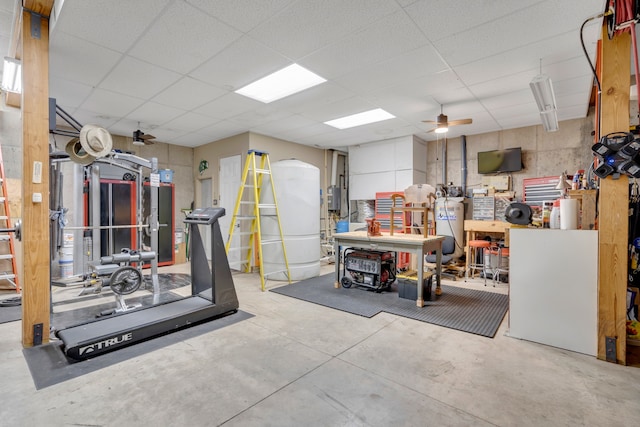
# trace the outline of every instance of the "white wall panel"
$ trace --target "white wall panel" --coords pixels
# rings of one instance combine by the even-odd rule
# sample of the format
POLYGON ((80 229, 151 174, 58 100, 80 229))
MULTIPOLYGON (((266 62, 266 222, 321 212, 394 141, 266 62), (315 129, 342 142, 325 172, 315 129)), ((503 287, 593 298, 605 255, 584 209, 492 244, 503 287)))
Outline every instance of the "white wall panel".
POLYGON ((350 182, 349 196, 350 200, 360 200, 375 199, 375 192, 397 191, 395 180, 395 172, 393 171, 368 174, 351 175, 350 182))
POLYGON ((395 140, 389 140, 380 142, 370 143, 359 146, 355 146, 349 147, 349 165, 351 174, 355 175, 362 174, 385 171, 391 171, 395 170, 394 157, 395 159, 395 140))
MULTIPOLYGON (((401 169, 409 169, 413 168, 413 159, 414 153, 413 140, 412 136, 403 137, 394 139, 394 152, 388 154, 393 154, 393 156, 395 167, 396 170, 401 169)), ((391 159, 392 157, 387 157, 391 159)))
POLYGON ((403 191, 414 183, 413 178, 413 170, 409 169, 404 170, 399 170, 395 171, 395 187, 393 191, 403 191))

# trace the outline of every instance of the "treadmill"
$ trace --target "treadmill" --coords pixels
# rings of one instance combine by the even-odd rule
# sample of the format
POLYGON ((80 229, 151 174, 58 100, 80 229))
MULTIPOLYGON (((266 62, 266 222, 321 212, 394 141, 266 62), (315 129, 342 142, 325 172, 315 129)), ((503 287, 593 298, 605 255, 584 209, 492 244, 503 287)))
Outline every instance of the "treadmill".
POLYGON ((91 321, 57 331, 56 335, 63 343, 63 352, 71 359, 84 360, 161 335, 237 312, 239 305, 218 221, 225 213, 224 208, 207 207, 195 209, 187 215, 184 221, 190 229, 191 279, 192 295, 181 299, 141 308, 114 315, 110 317, 91 321), (207 259, 199 225, 211 227, 211 269, 207 259))

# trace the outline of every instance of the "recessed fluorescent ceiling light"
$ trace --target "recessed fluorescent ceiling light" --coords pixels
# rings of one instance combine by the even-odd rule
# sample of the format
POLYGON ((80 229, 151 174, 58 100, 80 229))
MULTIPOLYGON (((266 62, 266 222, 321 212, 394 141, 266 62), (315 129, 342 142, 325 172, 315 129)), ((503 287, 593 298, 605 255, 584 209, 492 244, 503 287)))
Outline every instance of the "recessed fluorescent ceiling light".
POLYGON ((382 109, 378 108, 378 109, 371 110, 351 115, 325 122, 323 123, 339 129, 344 129, 377 122, 389 119, 396 117, 382 109))
POLYGON ((317 85, 326 81, 325 79, 295 63, 271 74, 235 91, 237 93, 265 103, 269 103, 317 85))

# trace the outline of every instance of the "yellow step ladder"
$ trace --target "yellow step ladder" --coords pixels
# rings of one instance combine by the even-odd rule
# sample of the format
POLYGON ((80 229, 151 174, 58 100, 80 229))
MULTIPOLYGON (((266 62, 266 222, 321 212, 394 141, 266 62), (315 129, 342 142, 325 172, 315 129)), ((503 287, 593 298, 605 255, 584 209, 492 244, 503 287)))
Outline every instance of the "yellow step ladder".
POLYGON ((242 180, 230 225, 229 236, 226 245, 226 251, 229 255, 234 231, 237 225, 242 229, 242 221, 251 221, 249 232, 239 232, 239 236, 249 236, 247 246, 241 246, 239 250, 247 252, 244 263, 246 273, 251 271, 253 252, 255 247, 257 248, 259 269, 261 282, 261 290, 265 291, 265 277, 272 275, 286 272, 286 276, 291 284, 291 278, 280 217, 278 207, 275 189, 268 153, 249 149, 242 175, 242 180), (282 245, 282 253, 286 270, 264 272, 263 245, 282 245), (276 239, 263 240, 261 218, 274 215, 277 222, 280 238, 276 239), (260 203, 268 193, 263 193, 264 175, 269 175, 269 185, 264 185, 271 194, 274 203, 260 203), (245 198, 245 188, 253 188, 252 194, 245 198), (245 211, 251 214, 243 216, 240 211, 243 205, 248 207, 245 211), (275 211, 275 215, 260 212, 267 209, 271 212, 275 211), (258 165, 256 156, 260 158, 258 165))
POLYGON ((0 194, 0 284, 8 283, 10 287, 14 288, 18 294, 21 290, 18 279, 14 236, 15 228, 12 227, 6 181, 5 177, 4 164, 2 156, 2 151, 0 148, 0 186, 2 194, 0 194))

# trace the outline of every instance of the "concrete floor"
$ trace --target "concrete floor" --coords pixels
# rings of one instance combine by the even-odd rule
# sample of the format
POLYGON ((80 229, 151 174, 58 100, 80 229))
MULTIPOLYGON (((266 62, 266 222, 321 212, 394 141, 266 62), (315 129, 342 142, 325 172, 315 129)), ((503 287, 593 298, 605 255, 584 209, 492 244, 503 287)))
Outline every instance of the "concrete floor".
MULTIPOLYGON (((261 292, 257 275, 235 274, 234 278, 241 309, 255 317, 41 390, 36 390, 22 353, 20 322, 0 324, 1 383, 0 426, 218 426, 407 426, 444 425, 556 426, 560 425, 635 426, 640 418, 640 369, 611 364, 584 355, 508 337, 506 317, 494 340, 384 313, 368 319, 268 292, 261 292)), ((482 280, 451 282, 447 284, 483 289, 482 280)), ((172 272, 188 272, 187 265, 171 267, 172 272)), ((497 292, 507 292, 507 285, 498 285, 497 292)), ((332 271, 333 266, 323 266, 323 272, 332 271)), ((269 281, 270 288, 281 284, 269 281)))

